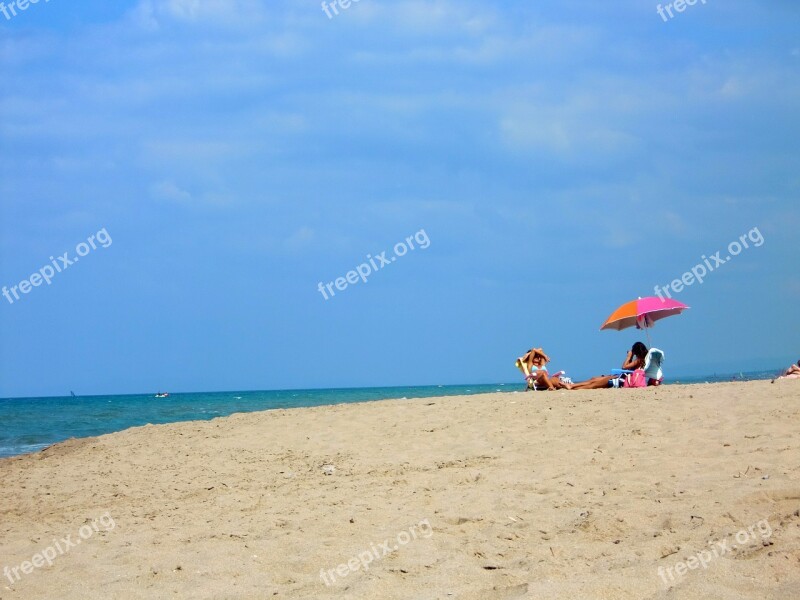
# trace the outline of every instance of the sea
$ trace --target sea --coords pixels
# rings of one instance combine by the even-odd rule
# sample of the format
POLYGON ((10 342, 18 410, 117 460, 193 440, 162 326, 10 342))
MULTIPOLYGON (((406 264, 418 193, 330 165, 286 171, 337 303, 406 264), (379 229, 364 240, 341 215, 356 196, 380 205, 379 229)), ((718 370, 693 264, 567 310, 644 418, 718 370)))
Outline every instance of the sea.
MULTIPOLYGON (((72 438, 92 437, 138 426, 196 420, 207 420, 237 413, 396 399, 406 399, 501 392, 522 392, 524 385, 515 383, 326 389, 191 393, 172 393, 166 398, 156 398, 154 394, 79 396, 28 398, 0 398, 0 458, 35 452, 53 444, 72 438)), ((775 377, 775 371, 757 372, 677 378, 670 383, 705 383, 769 379, 775 377)))

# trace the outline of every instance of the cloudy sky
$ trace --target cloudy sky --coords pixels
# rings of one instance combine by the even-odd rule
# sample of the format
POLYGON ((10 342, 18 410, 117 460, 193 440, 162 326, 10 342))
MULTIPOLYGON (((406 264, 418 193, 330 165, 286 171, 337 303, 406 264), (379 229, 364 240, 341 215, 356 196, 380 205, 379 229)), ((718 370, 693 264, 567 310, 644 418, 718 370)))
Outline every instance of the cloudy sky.
POLYGON ((42 0, 0 23, 0 286, 15 286, 104 228, 112 240, 16 299, 0 297, 0 396, 260 389, 517 381, 513 358, 535 343, 576 380, 615 368, 641 331, 599 332, 599 327, 616 306, 665 285, 756 228, 763 239, 675 296, 692 310, 656 324, 651 337, 667 354, 667 376, 777 368, 800 358, 798 315, 800 276, 796 255, 800 214, 800 5, 793 1, 700 1, 665 23, 650 0, 566 0, 556 3, 407 0, 361 0, 329 18, 317 1, 197 0, 82 1, 42 0), (326 300, 318 289, 423 229, 430 242, 326 300))

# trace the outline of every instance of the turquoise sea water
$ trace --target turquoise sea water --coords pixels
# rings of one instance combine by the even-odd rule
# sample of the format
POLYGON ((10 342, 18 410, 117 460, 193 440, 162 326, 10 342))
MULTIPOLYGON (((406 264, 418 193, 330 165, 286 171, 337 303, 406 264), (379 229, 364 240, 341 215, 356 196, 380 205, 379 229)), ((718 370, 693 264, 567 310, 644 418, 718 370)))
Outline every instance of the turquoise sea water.
MULTIPOLYGON (((155 398, 153 394, 141 395, 129 395, 0 399, 0 458, 36 451, 55 443, 74 437, 88 437, 119 431, 136 426, 194 420, 205 420, 240 412, 249 412, 272 409, 304 407, 379 400, 472 394, 502 391, 508 392, 523 391, 522 383, 497 384, 334 389, 200 393, 176 393, 167 398, 155 398)), ((676 378, 674 382, 690 383, 730 381, 734 375, 716 375, 707 377, 676 378)), ((771 372, 737 374, 736 379, 767 379, 775 375, 771 372)))
POLYGON ((153 394, 141 395, 126 395, 0 399, 0 458, 36 451, 57 442, 73 437, 88 437, 119 431, 136 426, 194 420, 205 420, 240 412, 251 412, 271 409, 305 407, 377 400, 472 394, 521 389, 519 384, 400 387, 198 393, 175 393, 166 398, 155 398, 153 394))

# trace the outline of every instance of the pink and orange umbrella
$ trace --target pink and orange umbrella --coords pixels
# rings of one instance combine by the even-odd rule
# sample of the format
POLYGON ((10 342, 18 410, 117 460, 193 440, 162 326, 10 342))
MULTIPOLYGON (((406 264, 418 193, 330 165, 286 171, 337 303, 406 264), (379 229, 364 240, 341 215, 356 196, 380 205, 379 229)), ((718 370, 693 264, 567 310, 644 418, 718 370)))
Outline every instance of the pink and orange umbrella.
POLYGON ((611 329, 620 330, 635 326, 639 329, 647 329, 653 326, 660 319, 679 314, 690 307, 673 299, 664 299, 657 297, 645 297, 626 303, 615 310, 601 327, 600 330, 611 329))

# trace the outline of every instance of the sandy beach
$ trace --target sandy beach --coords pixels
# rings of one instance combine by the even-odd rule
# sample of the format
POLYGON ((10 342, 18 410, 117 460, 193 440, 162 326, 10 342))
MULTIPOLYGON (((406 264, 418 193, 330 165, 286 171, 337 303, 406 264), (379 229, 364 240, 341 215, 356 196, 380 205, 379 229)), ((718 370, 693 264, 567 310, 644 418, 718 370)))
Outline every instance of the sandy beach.
POLYGON ((800 598, 800 380, 578 392, 511 393, 389 401, 233 415, 211 421, 141 427, 101 437, 67 441, 33 455, 1 460, 0 536, 2 540, 0 598, 208 598, 487 599, 532 598, 640 599, 644 598, 785 599, 800 598))

